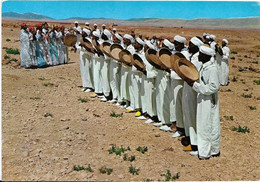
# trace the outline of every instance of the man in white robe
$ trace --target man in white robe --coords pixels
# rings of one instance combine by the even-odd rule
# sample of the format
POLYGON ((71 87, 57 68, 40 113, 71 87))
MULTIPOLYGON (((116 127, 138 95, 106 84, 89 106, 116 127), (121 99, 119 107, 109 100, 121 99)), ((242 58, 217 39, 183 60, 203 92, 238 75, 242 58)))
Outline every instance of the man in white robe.
MULTIPOLYGON (((198 153, 197 153, 200 160, 206 160, 212 157, 216 157, 220 155, 220 129, 219 106, 218 93, 219 87, 218 72, 215 62, 210 58, 214 56, 214 52, 212 49, 205 46, 200 46, 199 61, 203 63, 199 71, 200 75, 199 82, 189 83, 192 87, 198 94, 197 99, 197 132, 196 130, 197 135, 198 153)), ((195 156, 197 154, 191 153, 195 156)))
POLYGON ((220 84, 224 86, 227 86, 229 82, 228 83, 229 69, 229 64, 228 60, 230 55, 230 50, 227 46, 228 42, 228 40, 224 39, 222 41, 222 52, 223 52, 221 64, 221 71, 222 71, 221 73, 222 77, 221 77, 222 79, 220 80, 220 84))
MULTIPOLYGON (((80 70, 81 74, 82 86, 83 87, 82 91, 86 92, 90 92, 93 91, 94 87, 93 80, 92 61, 93 53, 89 52, 83 45, 81 45, 80 56, 80 70)), ((82 36, 83 41, 88 40, 90 43, 91 41, 90 34, 90 30, 83 27, 82 36)))

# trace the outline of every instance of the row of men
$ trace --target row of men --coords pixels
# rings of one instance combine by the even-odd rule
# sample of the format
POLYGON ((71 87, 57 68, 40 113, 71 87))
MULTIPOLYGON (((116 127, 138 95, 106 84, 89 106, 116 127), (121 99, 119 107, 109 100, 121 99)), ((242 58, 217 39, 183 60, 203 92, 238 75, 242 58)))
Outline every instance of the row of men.
POLYGON ((151 123, 156 122, 153 126, 160 126, 160 129, 166 131, 175 131, 173 138, 184 136, 181 141, 185 145, 184 150, 191 150, 190 155, 199 155, 199 159, 207 159, 220 155, 220 130, 219 111, 218 92, 220 84, 226 85, 228 78, 222 84, 220 80, 228 74, 228 60, 230 49, 226 46, 229 42, 223 38, 221 49, 214 41, 216 37, 213 35, 203 34, 204 40, 197 36, 193 37, 186 46, 186 38, 176 34, 173 43, 166 39, 160 44, 156 44, 154 40, 143 40, 139 37, 135 38, 132 35, 126 34, 122 37, 119 33, 112 33, 103 26, 102 32, 95 27, 92 31, 84 27, 80 35, 78 30, 77 35, 82 37, 83 41, 86 40, 91 41, 95 39, 100 45, 104 42, 115 43, 119 44, 133 54, 138 54, 142 59, 146 67, 145 73, 140 71, 134 66, 128 66, 102 54, 87 52, 88 48, 83 46, 78 42, 75 47, 80 51, 80 68, 83 90, 81 91, 89 92, 94 91, 93 96, 101 97, 101 101, 107 101, 111 103, 115 103, 119 106, 126 108, 127 112, 136 111, 136 115, 138 119, 147 119, 144 123, 151 123), (164 70, 156 68, 147 61, 145 55, 145 51, 149 48, 157 50, 159 49, 158 45, 168 48, 173 53, 180 52, 190 61, 194 64, 199 72, 200 76, 199 80, 192 83, 188 83, 184 81, 176 74, 174 70, 164 70), (223 73, 222 62, 227 63, 227 68, 225 73, 223 73))
POLYGON ((49 66, 54 65, 64 64, 68 62, 68 53, 67 48, 63 41, 63 38, 65 34, 65 30, 64 26, 59 26, 55 25, 51 28, 49 28, 48 23, 46 22, 43 24, 38 23, 35 27, 31 26, 28 27, 26 23, 22 23, 20 33, 21 51, 20 55, 21 59, 21 67, 25 67, 26 69, 31 68, 36 68, 49 66))

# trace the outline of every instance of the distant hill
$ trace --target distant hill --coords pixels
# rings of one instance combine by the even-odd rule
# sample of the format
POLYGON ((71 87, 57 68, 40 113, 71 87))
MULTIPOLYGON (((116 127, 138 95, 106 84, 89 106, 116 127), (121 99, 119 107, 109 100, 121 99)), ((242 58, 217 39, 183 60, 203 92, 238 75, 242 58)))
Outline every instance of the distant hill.
POLYGON ((100 24, 107 23, 113 23, 118 25, 133 26, 147 26, 168 27, 172 27, 195 28, 218 29, 260 29, 260 17, 248 18, 242 18, 220 19, 195 19, 191 20, 177 19, 169 19, 147 18, 137 18, 126 20, 111 19, 101 18, 92 18, 74 17, 66 19, 61 20, 57 20, 50 17, 45 16, 30 12, 31 13, 27 13, 21 14, 19 13, 10 12, 6 13, 2 13, 2 18, 9 20, 31 20, 40 21, 38 20, 53 22, 73 23, 76 20, 83 24, 87 21, 92 24, 95 23, 100 24))
POLYGON ((7 13, 2 13, 2 18, 20 19, 33 19, 37 20, 44 19, 48 19, 53 20, 53 18, 45 16, 31 12, 27 13, 22 13, 24 14, 20 13, 10 12, 5 12, 7 13))

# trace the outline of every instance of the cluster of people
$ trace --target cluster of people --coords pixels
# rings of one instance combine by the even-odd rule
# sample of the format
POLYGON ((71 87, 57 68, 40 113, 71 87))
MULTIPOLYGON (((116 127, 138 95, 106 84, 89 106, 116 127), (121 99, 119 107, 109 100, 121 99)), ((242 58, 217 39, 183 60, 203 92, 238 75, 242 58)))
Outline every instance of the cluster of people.
POLYGON ((49 66, 54 65, 64 64, 68 62, 68 53, 66 45, 64 44, 65 28, 64 26, 59 26, 55 25, 50 28, 47 22, 42 24, 40 23, 35 26, 29 26, 28 27, 26 23, 22 23, 21 28, 20 35, 21 49, 20 53, 21 61, 21 67, 25 67, 26 69, 33 68, 45 67, 49 66))
POLYGON ((198 156, 202 161, 220 155, 220 130, 219 107, 218 92, 220 85, 228 85, 228 60, 230 51, 227 46, 228 41, 224 38, 220 47, 215 41, 217 36, 208 33, 204 33, 202 38, 198 36, 192 37, 188 43, 184 36, 176 35, 173 42, 167 39, 159 40, 154 36, 150 40, 147 36, 143 39, 141 34, 137 36, 133 33, 120 35, 114 27, 111 32, 107 29, 105 23, 100 30, 96 23, 92 29, 87 21, 82 29, 75 21, 74 32, 78 39, 75 47, 80 56, 80 69, 83 89, 82 92, 93 92, 90 97, 98 97, 104 102, 114 103, 118 106, 126 109, 126 112, 135 112, 136 119, 145 120, 146 125, 150 123, 164 131, 174 132, 172 138, 178 138, 184 146, 184 151, 190 151, 190 155, 198 156), (147 61, 145 53, 148 49, 153 49, 157 51, 161 48, 166 48, 174 54, 181 53, 189 61, 194 64, 200 75, 198 80, 194 82, 186 82, 172 69, 165 69, 154 66, 147 61), (145 70, 141 71, 133 65, 128 65, 116 60, 111 56, 99 52, 94 41, 100 45, 105 42, 109 42, 111 45, 118 44, 131 53, 139 55, 145 64, 145 70), (89 47, 85 46, 81 41, 86 42, 91 42, 95 52, 91 51, 89 47))

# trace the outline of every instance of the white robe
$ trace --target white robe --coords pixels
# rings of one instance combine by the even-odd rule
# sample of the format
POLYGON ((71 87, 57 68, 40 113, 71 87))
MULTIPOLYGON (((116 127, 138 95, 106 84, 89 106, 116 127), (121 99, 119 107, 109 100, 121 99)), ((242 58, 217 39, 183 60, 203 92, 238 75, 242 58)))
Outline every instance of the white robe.
POLYGON ((32 64, 32 62, 30 54, 30 48, 29 37, 29 33, 23 29, 21 29, 20 34, 21 50, 20 50, 21 66, 22 67, 27 66, 25 67, 30 67, 32 64))
MULTIPOLYGON (((182 98, 182 104, 183 118, 183 122, 186 136, 190 136, 191 144, 194 145, 198 145, 194 142, 193 135, 190 135, 190 130, 196 131, 196 122, 197 104, 197 92, 194 91, 187 83, 188 82, 184 82, 182 98)), ((198 71, 202 65, 202 63, 198 61, 198 58, 199 52, 191 56, 190 61, 194 64, 198 71)))
POLYGON ((92 67, 93 71, 93 75, 94 89, 95 93, 101 94, 102 92, 101 76, 100 62, 102 58, 97 55, 97 54, 96 52, 93 56, 93 66, 92 64, 93 68, 92 67))
POLYGON ((77 36, 77 40, 76 45, 75 43, 76 49, 79 45, 82 37, 81 33, 82 35, 82 30, 80 26, 75 27, 73 28, 79 32, 79 33, 74 32, 74 36, 75 34, 77 36))
MULTIPOLYGON (((82 86, 85 88, 89 88, 94 89, 93 76, 93 69, 92 71, 93 65, 92 67, 93 62, 92 60, 93 54, 85 50, 86 49, 82 47, 80 51, 80 70, 81 74, 82 86)), ((87 40, 91 41, 90 39, 87 40)))
POLYGON ((229 68, 229 63, 228 61, 230 53, 230 49, 229 48, 225 46, 225 47, 222 48, 223 54, 221 64, 221 74, 222 76, 220 82, 221 85, 226 85, 228 84, 229 68))
POLYGON ((112 92, 113 98, 114 99, 118 99, 119 102, 120 100, 120 78, 121 68, 121 64, 117 61, 113 59, 111 59, 110 64, 109 75, 110 87, 112 92))
POLYGON ((104 54, 104 56, 101 56, 103 60, 101 63, 101 76, 102 88, 103 94, 107 97, 109 96, 110 92, 110 82, 109 78, 110 78, 109 74, 109 70, 111 59, 112 58, 108 57, 104 54))
POLYGON ((197 100, 197 138, 198 150, 199 156, 204 157, 210 157, 211 155, 218 154, 220 150, 220 127, 219 108, 218 91, 219 87, 218 72, 216 65, 211 61, 203 64, 199 72, 200 74, 200 78, 199 82, 194 82, 193 89, 198 93, 197 100))
POLYGON ((140 56, 143 60, 146 67, 146 69, 147 75, 143 74, 142 75, 142 82, 140 94, 141 96, 141 100, 142 110, 145 114, 145 112, 151 116, 152 117, 158 114, 156 114, 155 87, 155 78, 156 78, 158 73, 154 67, 147 61, 144 54, 140 56))

